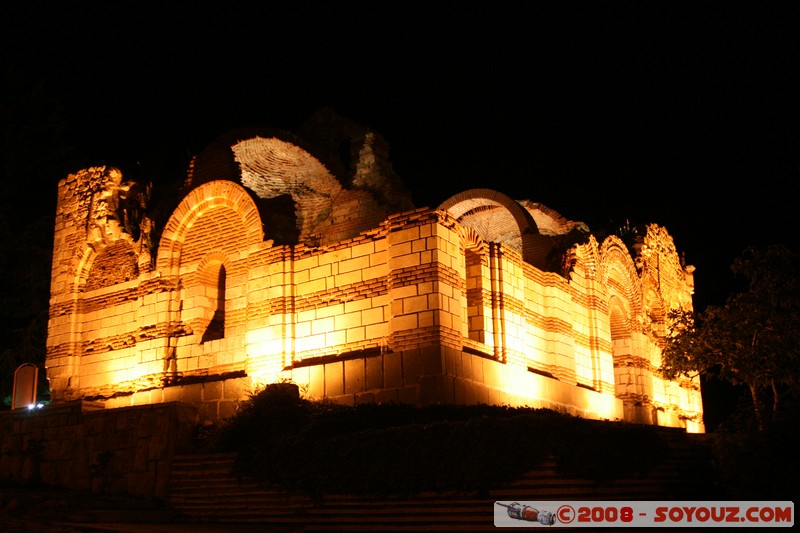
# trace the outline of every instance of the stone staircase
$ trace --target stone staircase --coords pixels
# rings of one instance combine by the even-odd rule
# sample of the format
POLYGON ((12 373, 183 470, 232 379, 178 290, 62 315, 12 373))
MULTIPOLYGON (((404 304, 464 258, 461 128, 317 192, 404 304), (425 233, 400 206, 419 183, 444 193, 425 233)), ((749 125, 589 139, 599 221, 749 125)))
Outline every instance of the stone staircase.
POLYGON ((237 479, 231 472, 235 454, 191 454, 177 456, 173 462, 169 501, 178 522, 257 524, 287 531, 483 531, 496 530, 493 524, 496 501, 506 502, 586 500, 605 501, 639 500, 701 500, 724 499, 711 466, 711 453, 707 435, 689 435, 682 432, 670 432, 669 439, 671 452, 667 461, 644 477, 599 483, 592 480, 566 477, 558 472, 555 462, 548 462, 535 471, 528 472, 507 486, 493 490, 485 495, 422 493, 410 498, 381 499, 363 496, 331 495, 315 498, 302 494, 261 488, 255 482, 237 479))

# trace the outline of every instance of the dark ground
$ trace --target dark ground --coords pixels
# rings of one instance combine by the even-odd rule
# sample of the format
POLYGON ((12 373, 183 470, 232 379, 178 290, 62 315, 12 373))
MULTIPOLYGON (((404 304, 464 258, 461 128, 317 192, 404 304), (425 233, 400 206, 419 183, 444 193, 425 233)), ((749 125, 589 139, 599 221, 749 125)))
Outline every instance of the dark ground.
MULTIPOLYGON (((0 533, 105 533, 120 532, 143 533, 245 533, 265 530, 263 526, 244 524, 204 524, 175 522, 171 509, 164 502, 127 496, 103 496, 77 491, 48 487, 24 487, 0 486, 0 533)), ((279 531, 292 532, 296 529, 287 528, 279 531)))

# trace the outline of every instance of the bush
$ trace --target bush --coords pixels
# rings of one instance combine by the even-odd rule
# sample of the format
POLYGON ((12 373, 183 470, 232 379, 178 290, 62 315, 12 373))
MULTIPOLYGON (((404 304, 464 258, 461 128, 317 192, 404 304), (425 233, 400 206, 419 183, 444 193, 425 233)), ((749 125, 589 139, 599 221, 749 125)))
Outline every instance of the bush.
POLYGON ((665 458, 667 447, 653 427, 580 419, 545 409, 517 408, 484 405, 466 406, 444 405, 417 407, 405 404, 365 404, 350 406, 304 400, 282 388, 267 388, 255 393, 241 405, 237 415, 220 425, 211 439, 216 450, 237 451, 237 472, 267 486, 298 490, 314 494, 335 493, 387 495, 432 491, 481 492, 508 483, 551 458, 555 458, 564 473, 602 481, 641 474, 665 458))

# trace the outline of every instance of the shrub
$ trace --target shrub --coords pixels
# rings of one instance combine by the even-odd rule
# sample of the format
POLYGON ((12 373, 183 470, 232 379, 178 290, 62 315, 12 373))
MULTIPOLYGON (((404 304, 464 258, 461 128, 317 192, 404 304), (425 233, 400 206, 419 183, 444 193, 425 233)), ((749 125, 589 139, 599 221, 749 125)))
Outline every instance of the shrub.
POLYGON ((349 406, 303 400, 287 386, 257 391, 241 405, 237 415, 215 429, 214 443, 217 450, 237 451, 237 472, 267 486, 298 490, 314 494, 335 493, 387 495, 432 491, 481 492, 508 483, 553 457, 564 473, 604 481, 619 476, 640 475, 665 458, 667 446, 652 427, 586 420, 544 409, 516 408, 482 405, 469 406, 441 405, 418 407, 405 404, 365 404, 349 406))

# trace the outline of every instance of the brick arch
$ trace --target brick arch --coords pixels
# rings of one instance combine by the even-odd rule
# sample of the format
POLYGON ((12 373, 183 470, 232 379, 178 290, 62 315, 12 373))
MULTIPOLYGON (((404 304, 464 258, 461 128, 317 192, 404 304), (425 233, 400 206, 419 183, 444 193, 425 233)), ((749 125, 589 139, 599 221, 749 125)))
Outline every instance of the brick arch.
POLYGON ((459 225, 459 234, 464 263, 463 295, 466 307, 466 312, 463 317, 463 334, 474 341, 483 343, 487 342, 487 335, 491 334, 489 320, 491 320, 491 311, 487 307, 487 303, 491 298, 491 289, 485 281, 483 269, 487 266, 488 258, 488 243, 482 239, 475 229, 467 226, 459 225))
POLYGON ((631 337, 632 332, 630 312, 626 307, 625 302, 618 296, 612 296, 609 301, 608 306, 609 310, 610 332, 612 341, 631 337))
POLYGON ((590 234, 588 240, 585 244, 579 244, 575 246, 575 252, 577 261, 582 267, 586 274, 587 278, 594 279, 598 279, 598 266, 600 263, 600 258, 599 245, 594 235, 590 234))
POLYGON ((84 283, 80 286, 82 291, 89 291, 136 279, 139 277, 139 255, 135 250, 132 244, 127 240, 120 239, 103 247, 100 251, 95 254, 84 283))
POLYGON ((72 288, 72 292, 82 292, 88 279, 92 266, 97 254, 91 247, 86 246, 78 261, 72 288))
POLYGON ((627 398, 638 392, 635 374, 632 367, 627 363, 631 360, 632 336, 632 322, 630 312, 625 303, 620 297, 615 295, 610 298, 608 304, 610 333, 612 344, 612 357, 615 379, 615 395, 620 398, 627 398))
POLYGON ((229 262, 228 256, 226 254, 219 252, 212 252, 205 255, 198 264, 197 269, 198 272, 205 270, 209 266, 220 263, 225 266, 227 266, 229 262))
POLYGON ((139 274, 139 257, 129 239, 120 239, 109 245, 96 248, 87 244, 77 262, 75 273, 72 283, 72 292, 83 292, 116 284, 138 278, 139 274), (119 265, 113 265, 113 259, 109 259, 109 254, 113 254, 115 250, 120 251, 129 257, 131 261, 123 261, 123 271, 113 273, 112 279, 107 279, 101 275, 102 280, 95 277, 100 274, 94 269, 105 266, 107 270, 119 265), (108 264, 102 265, 103 261, 108 264))
POLYGON ((254 201, 243 187, 233 182, 222 180, 215 180, 200 185, 188 193, 172 214, 164 229, 158 250, 157 269, 165 273, 180 266, 182 247, 188 232, 203 214, 214 208, 225 207, 236 213, 246 234, 245 240, 248 246, 263 242, 264 236, 261 219, 254 201))
POLYGON ((292 143, 273 137, 267 138, 256 136, 251 138, 243 139, 230 146, 241 173, 241 183, 261 198, 270 198, 286 194, 298 199, 302 199, 310 194, 334 197, 342 192, 341 184, 320 161, 306 150, 292 143))
MULTIPOLYGON (((190 178, 192 183, 196 185, 222 179, 240 183, 243 168, 242 164, 248 165, 246 161, 237 160, 235 147, 241 143, 257 139, 274 141, 279 145, 293 145, 297 150, 311 154, 314 148, 295 134, 288 131, 272 128, 257 126, 248 126, 230 130, 220 135, 212 141, 194 158, 190 167, 190 178)), ((314 159, 319 161, 319 157, 312 155, 314 159)))
POLYGON ((516 226, 516 230, 521 233, 532 232, 538 233, 538 228, 531 214, 517 202, 510 197, 500 192, 490 189, 483 188, 467 190, 450 197, 439 205, 438 209, 447 211, 458 219, 467 213, 481 207, 490 206, 504 207, 512 218, 516 226))
POLYGON ((631 316, 640 316, 643 312, 643 307, 641 283, 636 270, 634 262, 624 243, 617 237, 612 235, 606 238, 600 246, 598 256, 598 280, 611 291, 616 288, 616 292, 628 302, 631 316))
POLYGON ((290 196, 294 205, 293 212, 298 241, 310 244, 319 243, 330 229, 335 217, 336 204, 347 200, 349 195, 336 178, 316 157, 298 145, 274 137, 266 138, 257 136, 238 141, 231 148, 240 171, 242 185, 262 199, 271 199, 290 196))
POLYGON ((467 226, 459 226, 459 235, 461 240, 461 244, 464 250, 471 250, 477 252, 483 252, 487 249, 487 244, 481 237, 475 229, 467 226))
POLYGON ((651 280, 648 284, 647 288, 643 290, 643 301, 645 308, 645 310, 653 321, 663 322, 666 316, 668 306, 663 296, 659 290, 657 290, 657 282, 651 280))
MULTIPOLYGON (((202 326, 202 334, 199 339, 202 343, 212 340, 216 340, 225 336, 227 294, 226 296, 227 257, 217 252, 212 252, 203 258, 198 265, 195 275, 195 283, 203 288, 203 296, 208 299, 208 303, 203 306, 202 326)), ((192 329, 200 330, 194 323, 192 329)))
POLYGON ((446 211, 456 218, 461 224, 473 228, 484 241, 491 242, 501 242, 519 251, 525 261, 540 267, 544 266, 548 249, 546 238, 541 236, 537 225, 531 213, 516 201, 503 193, 490 189, 470 189, 457 194, 444 201, 437 209, 446 211))

